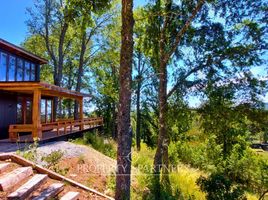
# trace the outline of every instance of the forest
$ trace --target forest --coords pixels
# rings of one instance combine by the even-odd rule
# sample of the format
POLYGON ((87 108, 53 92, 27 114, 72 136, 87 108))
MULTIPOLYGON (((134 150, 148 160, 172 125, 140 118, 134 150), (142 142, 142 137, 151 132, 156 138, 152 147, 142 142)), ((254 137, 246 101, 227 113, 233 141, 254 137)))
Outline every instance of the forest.
MULTIPOLYGON (((151 0, 147 1, 117 0, 36 0, 33 7, 26 9, 28 19, 26 23, 28 34, 21 46, 27 50, 48 60, 48 64, 41 67, 41 80, 62 87, 92 95, 84 103, 86 107, 85 116, 104 116, 104 129, 98 135, 99 140, 106 140, 115 142, 113 158, 117 158, 117 171, 115 177, 113 191, 116 199, 197 199, 220 200, 245 199, 268 199, 268 110, 267 103, 268 19, 268 2, 264 0, 176 0, 151 0), (186 170, 194 170, 188 174, 180 173, 186 170)), ((57 100, 53 104, 59 118, 69 118, 78 116, 78 103, 68 99, 57 100)))

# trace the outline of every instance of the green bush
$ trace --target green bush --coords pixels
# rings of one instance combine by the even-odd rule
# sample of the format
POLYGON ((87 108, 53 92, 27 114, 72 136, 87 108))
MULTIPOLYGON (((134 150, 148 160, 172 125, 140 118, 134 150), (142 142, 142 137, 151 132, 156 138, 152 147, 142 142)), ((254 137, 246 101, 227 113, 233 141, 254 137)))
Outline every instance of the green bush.
POLYGON ((31 144, 27 145, 25 145, 24 149, 20 150, 19 149, 16 153, 21 156, 28 160, 32 161, 33 162, 37 162, 38 157, 37 152, 38 144, 38 140, 36 139, 33 140, 35 141, 31 144))
POLYGON ((202 191, 206 192, 206 199, 209 200, 233 200, 246 199, 243 188, 238 185, 236 185, 227 177, 223 174, 219 173, 214 173, 216 174, 212 174, 207 178, 202 176, 197 180, 197 184, 200 186, 202 191))
POLYGON ((205 151, 205 146, 203 145, 199 145, 193 146, 186 142, 179 142, 179 141, 175 143, 171 143, 169 147, 169 155, 170 161, 173 165, 177 165, 180 162, 184 163, 196 168, 205 169, 208 165, 206 156, 205 151))
POLYGON ((45 167, 54 171, 62 175, 66 175, 69 170, 69 168, 59 166, 59 163, 62 158, 64 154, 64 152, 60 150, 55 150, 57 151, 52 151, 51 153, 46 155, 41 158, 41 162, 42 161, 46 163, 45 167))
POLYGON ((57 151, 52 151, 51 153, 46 155, 41 158, 41 162, 42 161, 46 162, 46 167, 49 168, 50 168, 57 165, 60 161, 64 154, 65 153, 60 150, 55 150, 57 151))

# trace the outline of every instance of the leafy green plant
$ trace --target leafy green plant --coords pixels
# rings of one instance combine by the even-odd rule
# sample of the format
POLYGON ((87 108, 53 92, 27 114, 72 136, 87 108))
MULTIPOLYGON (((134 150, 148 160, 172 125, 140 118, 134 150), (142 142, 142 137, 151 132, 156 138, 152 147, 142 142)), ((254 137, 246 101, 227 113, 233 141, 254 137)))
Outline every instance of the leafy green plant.
POLYGON ((50 154, 46 155, 41 158, 41 161, 44 161, 46 163, 45 167, 63 175, 66 175, 70 169, 65 167, 63 168, 58 165, 64 154, 64 152, 60 150, 55 150, 57 151, 52 151, 50 154))
POLYGON ((38 149, 38 140, 36 139, 34 139, 34 142, 32 144, 26 145, 25 146, 22 150, 17 150, 17 152, 16 153, 21 156, 28 160, 33 161, 31 162, 36 162, 38 158, 37 147, 38 149))
POLYGON ((244 193, 244 191, 242 187, 238 185, 234 185, 234 183, 227 177, 223 174, 219 173, 215 173, 206 178, 207 177, 202 176, 197 180, 197 184, 200 186, 202 191, 206 192, 206 199, 209 200, 233 200, 246 199, 244 193))

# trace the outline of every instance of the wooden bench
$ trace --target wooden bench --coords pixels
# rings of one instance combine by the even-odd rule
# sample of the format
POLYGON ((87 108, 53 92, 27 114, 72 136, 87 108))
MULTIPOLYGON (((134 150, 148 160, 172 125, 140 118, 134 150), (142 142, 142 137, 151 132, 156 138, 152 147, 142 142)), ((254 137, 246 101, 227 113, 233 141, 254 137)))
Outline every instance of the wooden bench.
POLYGON ((10 125, 9 128, 9 139, 12 141, 17 141, 19 137, 19 133, 22 132, 28 132, 32 133, 33 129, 33 125, 31 124, 20 124, 16 125, 10 125))

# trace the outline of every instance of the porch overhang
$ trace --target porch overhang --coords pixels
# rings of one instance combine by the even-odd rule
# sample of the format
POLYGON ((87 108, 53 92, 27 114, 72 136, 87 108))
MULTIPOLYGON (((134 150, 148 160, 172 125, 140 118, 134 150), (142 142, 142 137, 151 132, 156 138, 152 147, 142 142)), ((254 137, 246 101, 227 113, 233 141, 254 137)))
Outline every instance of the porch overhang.
POLYGON ((0 90, 22 93, 27 94, 33 94, 35 90, 40 90, 41 94, 42 95, 50 97, 58 97, 69 98, 79 100, 83 99, 83 97, 90 97, 90 95, 70 90, 57 86, 43 82, 0 82, 0 90))

